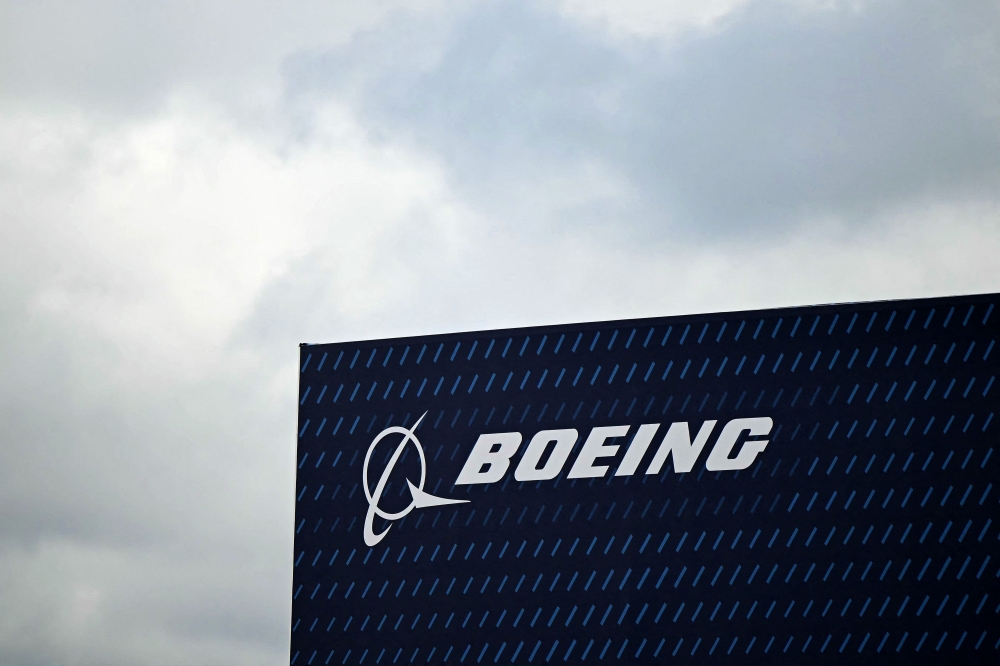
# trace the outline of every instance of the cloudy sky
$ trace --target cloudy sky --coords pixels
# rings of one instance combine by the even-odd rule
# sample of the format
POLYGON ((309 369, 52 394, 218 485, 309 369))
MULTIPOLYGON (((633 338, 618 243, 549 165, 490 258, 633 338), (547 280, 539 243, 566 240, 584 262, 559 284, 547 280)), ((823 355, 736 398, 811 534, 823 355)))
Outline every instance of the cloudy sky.
POLYGON ((278 665, 287 659, 293 504, 297 343, 801 304, 1000 291, 1000 4, 978 0, 729 0, 349 1, 180 0, 176 2, 0 0, 0 540, 0 663, 7 665, 278 665))

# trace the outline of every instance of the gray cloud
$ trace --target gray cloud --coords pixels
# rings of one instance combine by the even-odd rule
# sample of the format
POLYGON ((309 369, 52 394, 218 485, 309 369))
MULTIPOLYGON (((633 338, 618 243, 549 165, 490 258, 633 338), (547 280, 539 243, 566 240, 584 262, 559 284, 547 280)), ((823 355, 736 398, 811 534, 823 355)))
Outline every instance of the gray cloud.
POLYGON ((442 155, 459 187, 502 208, 556 171, 573 171, 580 162, 597 162, 630 186, 606 208, 571 217, 607 219, 661 233, 756 235, 825 214, 864 220, 883 207, 915 198, 993 199, 1000 183, 1000 117, 995 99, 1000 85, 1000 10, 988 3, 875 2, 843 8, 798 8, 787 3, 759 2, 740 9, 709 30, 690 31, 668 43, 637 39, 623 42, 528 3, 495 3, 440 22, 406 21, 366 33, 323 57, 302 58, 292 70, 293 89, 324 87, 354 96, 360 112, 377 132, 407 138, 422 149, 442 155))

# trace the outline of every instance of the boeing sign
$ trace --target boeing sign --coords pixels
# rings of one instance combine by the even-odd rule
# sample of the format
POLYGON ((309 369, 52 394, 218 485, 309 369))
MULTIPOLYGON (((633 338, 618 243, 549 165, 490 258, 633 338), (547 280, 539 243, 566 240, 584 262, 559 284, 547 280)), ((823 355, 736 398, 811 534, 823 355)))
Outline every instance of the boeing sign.
POLYGON ((998 296, 983 295, 540 327, 301 347, 290 664, 369 664, 712 663, 831 662, 996 663, 1000 655, 1000 583, 996 438, 998 296))

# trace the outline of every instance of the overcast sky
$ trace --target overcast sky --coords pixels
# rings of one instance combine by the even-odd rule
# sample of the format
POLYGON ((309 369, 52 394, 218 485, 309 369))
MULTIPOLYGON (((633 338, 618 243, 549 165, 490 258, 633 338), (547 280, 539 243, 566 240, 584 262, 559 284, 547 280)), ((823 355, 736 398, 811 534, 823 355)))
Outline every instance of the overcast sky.
POLYGON ((182 0, 177 2, 0 0, 0 531, 0 663, 7 665, 277 665, 288 661, 298 343, 789 305, 1000 291, 1000 4, 981 1, 708 0, 556 0, 535 2, 182 0))

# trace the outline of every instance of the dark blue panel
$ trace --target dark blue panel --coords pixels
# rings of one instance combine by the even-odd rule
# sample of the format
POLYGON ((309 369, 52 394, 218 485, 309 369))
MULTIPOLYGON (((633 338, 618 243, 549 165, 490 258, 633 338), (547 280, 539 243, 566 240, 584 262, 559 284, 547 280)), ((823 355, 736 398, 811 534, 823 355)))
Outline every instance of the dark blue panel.
MULTIPOLYGON (((546 662, 689 663, 838 662, 997 663, 1000 638, 1000 569, 996 434, 998 315, 990 295, 610 322, 301 347, 291 661, 295 664, 542 663, 546 662), (415 509, 398 521, 374 520, 374 531, 390 530, 373 549, 366 546, 361 532, 369 506, 361 481, 364 458, 376 436, 391 425, 409 428, 426 412, 415 433, 427 458, 424 492, 469 503, 415 509), (554 480, 518 483, 513 471, 531 436, 543 429, 576 428, 578 451, 592 427, 631 425, 605 478, 567 479, 575 452, 554 480), (705 460, 726 421, 769 416, 774 422, 766 449, 743 471, 706 472, 705 460), (489 485, 452 485, 480 434, 514 431, 525 439, 503 480, 489 485), (708 420, 719 421, 692 472, 678 475, 669 462, 659 474, 644 473, 669 424, 687 421, 693 434, 708 420), (635 476, 612 476, 639 424, 663 424, 635 476)), ((413 502, 406 479, 419 486, 421 468, 415 445, 405 446, 378 504, 384 512, 401 511, 413 502)), ((403 435, 391 433, 374 449, 369 469, 372 490, 403 435)))

